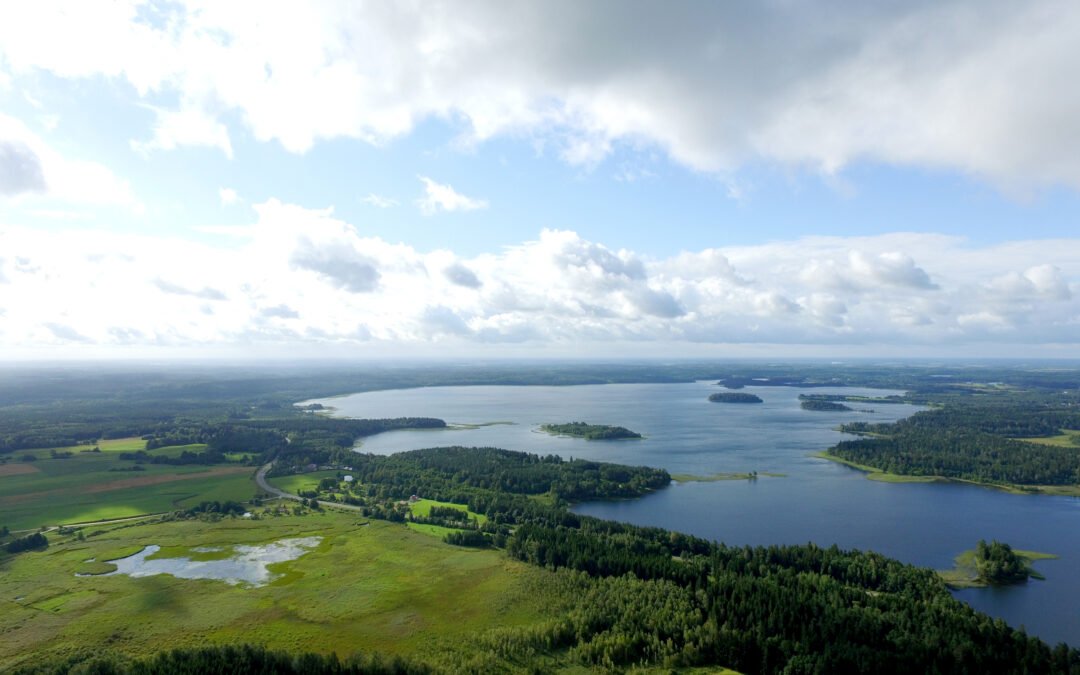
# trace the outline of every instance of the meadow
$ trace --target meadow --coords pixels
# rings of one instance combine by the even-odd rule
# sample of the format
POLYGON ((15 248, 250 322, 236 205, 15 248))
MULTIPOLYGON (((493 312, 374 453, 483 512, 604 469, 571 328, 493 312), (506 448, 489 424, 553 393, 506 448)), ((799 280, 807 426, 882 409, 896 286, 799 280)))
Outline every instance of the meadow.
POLYGON ((84 540, 53 535, 48 549, 1 558, 0 670, 9 669, 39 655, 61 655, 100 645, 136 656, 174 647, 248 642, 276 649, 331 652, 346 656, 358 650, 467 661, 471 639, 490 629, 532 624, 557 615, 563 605, 552 582, 556 574, 506 558, 501 552, 454 547, 401 525, 332 511, 272 516, 270 508, 260 519, 229 518, 214 522, 188 520, 90 527, 84 540), (75 577, 93 566, 84 562, 131 554, 148 545, 157 545, 175 556, 199 548, 268 543, 289 537, 322 536, 319 546, 297 560, 270 566, 279 578, 262 587, 232 586, 217 580, 185 580, 163 575, 135 579, 121 575, 75 577))

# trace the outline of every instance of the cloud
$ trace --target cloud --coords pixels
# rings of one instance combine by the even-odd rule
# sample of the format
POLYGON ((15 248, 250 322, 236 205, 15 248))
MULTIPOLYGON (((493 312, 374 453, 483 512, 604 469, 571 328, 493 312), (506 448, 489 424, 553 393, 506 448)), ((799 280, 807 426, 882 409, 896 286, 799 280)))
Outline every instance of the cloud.
POLYGON ((17 119, 0 113, 0 196, 19 199, 54 200, 75 203, 101 205, 120 205, 138 211, 143 208, 136 199, 128 182, 119 178, 103 165, 95 162, 68 157, 60 154, 17 119))
POLYGON ((260 314, 265 317, 274 318, 295 319, 300 317, 299 312, 286 305, 283 304, 272 307, 267 307, 260 310, 260 314))
POLYGON ((223 187, 219 189, 219 196, 222 206, 231 206, 242 202, 243 201, 235 189, 223 187))
POLYGON ((373 193, 370 193, 361 200, 362 202, 380 209, 384 209, 398 206, 399 202, 393 199, 381 196, 373 193))
POLYGON ((83 335, 70 326, 53 322, 49 322, 43 325, 56 339, 69 342, 90 343, 91 339, 83 335))
POLYGON ((455 191, 451 186, 437 183, 425 176, 418 177, 424 183, 425 195, 416 201, 417 205, 422 214, 429 216, 441 212, 470 211, 488 208, 488 204, 486 200, 470 198, 455 191))
POLYGON ((443 271, 444 276, 452 283, 459 286, 472 289, 477 289, 481 287, 482 283, 471 269, 459 263, 455 263, 445 268, 443 271))
POLYGON ((518 346, 566 356, 588 349, 618 357, 626 344, 653 345, 654 354, 682 354, 719 345, 788 345, 792 347, 874 345, 901 353, 917 346, 974 355, 989 342, 1030 350, 1054 343, 1067 354, 1080 355, 1080 239, 1028 240, 977 246, 958 238, 908 232, 869 237, 813 237, 749 246, 712 248, 656 259, 628 250, 616 250, 567 230, 542 230, 534 240, 468 257, 448 250, 425 251, 368 236, 327 209, 309 209, 272 200, 253 205, 254 219, 227 238, 190 240, 96 230, 83 226, 60 231, 0 226, 0 251, 19 251, 2 262, 5 313, 0 319, 0 348, 22 348, 59 339, 87 344, 199 348, 263 344, 282 354, 317 353, 327 344, 408 354, 427 345, 442 354, 473 354, 518 346))
POLYGON ((198 109, 166 110, 154 107, 156 121, 153 128, 153 137, 147 141, 131 140, 131 148, 145 155, 156 150, 172 150, 178 147, 206 147, 218 149, 229 159, 233 159, 233 151, 227 128, 213 117, 198 109))
POLYGON ((374 260, 358 252, 350 246, 337 244, 319 245, 306 240, 302 246, 292 254, 291 262, 295 267, 315 272, 335 286, 353 293, 369 293, 377 288, 380 276, 374 260))
POLYGON ((227 300, 227 296, 222 292, 216 289, 206 287, 196 290, 191 289, 159 279, 154 279, 153 284, 162 292, 175 295, 188 296, 201 299, 219 301, 227 300))
POLYGON ((29 192, 44 192, 47 188, 40 160, 34 152, 25 144, 17 141, 0 141, 0 195, 11 196, 29 192))
POLYGON ((929 275, 915 264, 911 257, 901 252, 886 252, 873 257, 867 255, 859 251, 853 251, 850 255, 850 267, 855 274, 868 280, 882 284, 919 289, 934 289, 938 287, 930 280, 929 275))
POLYGON ((593 165, 621 147, 662 153, 693 170, 728 173, 753 162, 780 163, 832 174, 859 160, 959 171, 985 177, 1004 185, 1058 183, 1080 187, 1080 90, 1074 86, 1080 6, 1058 0, 950 0, 850 5, 828 1, 664 5, 642 1, 373 4, 360 8, 336 2, 263 7, 257 22, 243 5, 192 0, 171 6, 167 16, 148 21, 146 7, 134 2, 16 3, 0 11, 0 50, 12 78, 43 71, 65 79, 102 77, 127 82, 144 101, 177 100, 174 108, 163 111, 148 147, 202 145, 230 151, 221 118, 237 119, 257 141, 276 141, 290 151, 305 152, 320 140, 347 137, 379 145, 406 134, 428 119, 454 120, 465 146, 497 137, 529 138, 554 146, 567 162, 593 165))

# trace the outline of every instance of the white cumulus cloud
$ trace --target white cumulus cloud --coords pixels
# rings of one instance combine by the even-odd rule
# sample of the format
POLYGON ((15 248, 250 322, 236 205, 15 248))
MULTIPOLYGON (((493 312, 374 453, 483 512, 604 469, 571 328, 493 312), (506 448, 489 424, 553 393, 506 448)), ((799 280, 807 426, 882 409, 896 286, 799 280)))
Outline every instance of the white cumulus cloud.
POLYGON ((327 209, 311 209, 271 200, 255 205, 251 224, 204 231, 198 240, 112 233, 84 227, 58 233, 18 226, 0 226, 3 313, 0 317, 0 347, 14 349, 37 345, 215 347, 265 343, 284 353, 317 352, 331 344, 360 349, 412 350, 427 345, 441 354, 473 354, 522 345, 556 354, 575 354, 587 349, 617 357, 621 345, 634 344, 657 355, 683 354, 703 346, 774 344, 796 351, 804 347, 873 345, 899 352, 918 346, 975 355, 984 344, 1012 345, 1009 351, 1035 351, 1049 345, 1080 355, 1080 240, 1024 240, 978 247, 958 238, 932 234, 900 233, 869 237, 813 237, 748 246, 710 248, 657 259, 636 251, 611 248, 567 230, 542 230, 535 239, 466 258, 450 250, 424 251, 369 235, 327 209))
POLYGON ((473 211, 487 208, 488 204, 486 200, 468 197, 455 191, 452 186, 438 183, 425 176, 418 176, 424 186, 424 194, 416 203, 422 214, 429 216, 440 212, 473 211))

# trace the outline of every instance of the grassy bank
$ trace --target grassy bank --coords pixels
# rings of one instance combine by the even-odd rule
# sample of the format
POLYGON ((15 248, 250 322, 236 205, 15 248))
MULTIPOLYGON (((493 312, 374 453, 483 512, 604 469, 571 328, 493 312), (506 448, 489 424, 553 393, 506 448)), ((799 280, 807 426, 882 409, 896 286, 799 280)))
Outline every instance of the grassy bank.
POLYGON ((882 482, 901 483, 912 483, 943 482, 949 480, 942 477, 930 476, 910 476, 888 473, 874 467, 853 462, 823 451, 813 454, 813 456, 842 464, 866 473, 868 479, 882 482))
POLYGON ((749 473, 735 472, 720 472, 706 475, 684 474, 671 474, 672 480, 679 483, 696 482, 716 482, 734 480, 752 480, 762 477, 770 477, 774 478, 783 477, 787 474, 771 472, 753 472, 749 473))
MULTIPOLYGON (((938 574, 947 585, 954 589, 987 587, 991 584, 979 578, 975 560, 976 554, 975 550, 966 550, 954 559, 954 568, 949 570, 937 570, 938 574)), ((1030 568, 1033 563, 1040 560, 1057 559, 1057 555, 1032 551, 1014 550, 1015 554, 1024 560, 1029 568, 1030 577, 1042 580, 1044 576, 1030 568)))

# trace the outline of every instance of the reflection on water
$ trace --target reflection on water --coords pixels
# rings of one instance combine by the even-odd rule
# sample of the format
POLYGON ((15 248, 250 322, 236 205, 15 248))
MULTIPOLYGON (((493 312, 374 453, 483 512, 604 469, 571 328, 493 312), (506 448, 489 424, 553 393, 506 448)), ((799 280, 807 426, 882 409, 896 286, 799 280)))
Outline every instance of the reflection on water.
MULTIPOLYGON (((314 536, 302 538, 286 539, 261 546, 240 545, 233 547, 234 553, 231 557, 217 560, 193 560, 188 557, 147 559, 161 549, 156 545, 147 546, 140 552, 125 558, 109 561, 118 568, 107 575, 123 574, 133 577, 145 577, 164 574, 186 579, 212 579, 221 580, 231 585, 243 583, 253 586, 261 586, 272 580, 274 576, 267 567, 271 564, 296 560, 320 543, 322 537, 314 536)), ((204 552, 221 551, 219 547, 197 547, 192 552, 204 552)))

